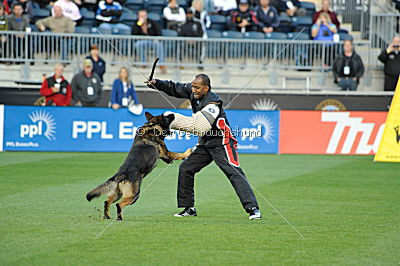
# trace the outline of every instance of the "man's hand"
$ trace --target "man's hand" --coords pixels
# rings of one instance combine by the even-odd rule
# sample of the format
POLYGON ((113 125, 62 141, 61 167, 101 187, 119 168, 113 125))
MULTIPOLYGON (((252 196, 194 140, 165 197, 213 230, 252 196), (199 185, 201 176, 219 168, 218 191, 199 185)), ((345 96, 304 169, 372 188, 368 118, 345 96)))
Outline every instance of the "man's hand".
POLYGON ((116 103, 114 103, 113 105, 112 103, 112 107, 114 110, 118 110, 120 107, 120 105, 116 103))
POLYGON ((149 81, 145 81, 145 84, 150 87, 151 87, 155 86, 156 82, 156 81, 157 80, 153 79, 149 81))
POLYGON ((43 32, 44 31, 46 30, 46 27, 43 25, 39 25, 39 30, 43 32))
POLYGON ((53 87, 50 89, 54 92, 52 93, 58 93, 60 90, 60 88, 53 87))

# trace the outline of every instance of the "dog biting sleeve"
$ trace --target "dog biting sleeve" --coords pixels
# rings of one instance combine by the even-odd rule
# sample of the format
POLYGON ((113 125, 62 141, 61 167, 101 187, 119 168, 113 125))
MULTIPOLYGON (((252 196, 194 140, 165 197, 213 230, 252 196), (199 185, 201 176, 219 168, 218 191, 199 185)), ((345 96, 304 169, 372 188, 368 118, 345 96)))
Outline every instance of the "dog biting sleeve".
POLYGON ((212 126, 209 121, 204 114, 200 111, 192 115, 192 117, 185 116, 178 113, 174 113, 175 117, 175 118, 171 124, 171 128, 174 129, 184 131, 191 133, 195 135, 202 136, 209 130, 213 127, 212 126))

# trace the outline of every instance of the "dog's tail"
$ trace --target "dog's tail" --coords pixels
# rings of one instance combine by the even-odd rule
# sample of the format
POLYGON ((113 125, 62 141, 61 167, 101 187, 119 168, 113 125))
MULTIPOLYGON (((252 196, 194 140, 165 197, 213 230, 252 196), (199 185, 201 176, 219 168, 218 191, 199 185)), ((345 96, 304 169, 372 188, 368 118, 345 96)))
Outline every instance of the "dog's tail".
POLYGON ((86 198, 89 202, 90 201, 94 198, 96 198, 113 190, 116 189, 117 186, 119 182, 123 180, 126 177, 123 175, 114 175, 114 176, 110 178, 110 179, 98 186, 94 189, 88 193, 86 194, 86 198))

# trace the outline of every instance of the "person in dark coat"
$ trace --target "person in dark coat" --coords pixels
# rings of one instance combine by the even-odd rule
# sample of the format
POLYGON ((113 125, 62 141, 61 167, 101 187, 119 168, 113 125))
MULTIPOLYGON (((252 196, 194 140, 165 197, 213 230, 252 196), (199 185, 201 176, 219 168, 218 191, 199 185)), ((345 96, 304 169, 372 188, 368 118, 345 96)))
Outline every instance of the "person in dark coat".
POLYGON ((378 58, 384 65, 384 75, 385 73, 384 90, 387 91, 395 91, 398 80, 400 73, 400 36, 394 37, 392 42, 387 49, 382 51, 378 58))
POLYGON ((279 15, 275 7, 271 6, 270 5, 270 0, 260 0, 260 5, 257 6, 254 11, 259 22, 259 30, 264 33, 270 33, 274 31, 274 29, 278 28, 280 23, 279 19, 279 15))
POLYGON ((364 66, 361 58, 354 50, 353 45, 351 40, 345 40, 343 46, 343 53, 337 56, 333 64, 333 71, 335 83, 338 83, 342 90, 348 90, 353 91, 357 90, 357 87, 360 79, 364 73, 364 66))
POLYGON ((240 0, 238 5, 238 9, 232 12, 230 17, 229 26, 230 30, 242 32, 243 33, 249 31, 257 31, 258 28, 260 23, 257 19, 255 12, 250 9, 249 4, 247 0, 240 0))
POLYGON ((92 45, 90 48, 90 55, 86 57, 86 59, 90 59, 92 61, 93 65, 93 72, 97 74, 100 78, 101 82, 104 82, 103 77, 106 71, 106 63, 99 55, 99 50, 97 46, 98 45, 92 45))

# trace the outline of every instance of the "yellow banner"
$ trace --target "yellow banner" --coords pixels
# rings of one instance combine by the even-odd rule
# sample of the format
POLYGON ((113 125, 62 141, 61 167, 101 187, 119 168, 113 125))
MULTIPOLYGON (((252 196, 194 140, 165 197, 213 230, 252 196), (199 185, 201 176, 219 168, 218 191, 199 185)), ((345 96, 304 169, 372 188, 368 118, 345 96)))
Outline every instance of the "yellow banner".
POLYGON ((386 121, 384 132, 377 152, 375 156, 374 161, 388 162, 400 162, 400 80, 399 78, 395 92, 386 121))

